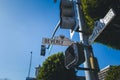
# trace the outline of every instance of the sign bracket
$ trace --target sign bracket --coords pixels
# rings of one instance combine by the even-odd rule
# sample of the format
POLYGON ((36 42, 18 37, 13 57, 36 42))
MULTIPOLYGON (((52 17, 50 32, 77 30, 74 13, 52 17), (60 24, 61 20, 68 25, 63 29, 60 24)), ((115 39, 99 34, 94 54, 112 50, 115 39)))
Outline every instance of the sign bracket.
POLYGON ((88 70, 93 71, 97 71, 98 69, 86 68, 80 67, 75 68, 78 70, 88 70))

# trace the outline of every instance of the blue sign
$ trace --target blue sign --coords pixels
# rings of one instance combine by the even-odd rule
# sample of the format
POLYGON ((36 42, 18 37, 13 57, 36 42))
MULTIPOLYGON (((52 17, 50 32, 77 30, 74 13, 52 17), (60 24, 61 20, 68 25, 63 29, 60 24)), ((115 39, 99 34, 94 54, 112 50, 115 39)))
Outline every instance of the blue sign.
POLYGON ((94 25, 95 26, 93 32, 91 36, 90 35, 88 42, 89 40, 89 44, 92 44, 93 41, 94 43, 94 41, 99 35, 103 30, 105 28, 105 24, 99 21, 96 21, 94 25))
POLYGON ((100 34, 106 27, 115 16, 115 13, 113 9, 110 9, 104 18, 99 20, 100 21, 96 21, 94 24, 94 29, 92 35, 89 37, 88 42, 90 46, 100 34))

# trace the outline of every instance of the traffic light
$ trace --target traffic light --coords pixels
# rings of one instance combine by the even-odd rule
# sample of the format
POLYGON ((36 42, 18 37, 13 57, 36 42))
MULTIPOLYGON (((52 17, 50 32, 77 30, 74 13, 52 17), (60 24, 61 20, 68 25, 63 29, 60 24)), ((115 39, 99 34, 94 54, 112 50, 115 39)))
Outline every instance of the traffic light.
POLYGON ((77 67, 85 61, 84 48, 82 44, 83 43, 74 43, 68 47, 65 52, 65 67, 68 69, 72 68, 77 67))
POLYGON ((46 50, 46 46, 45 45, 41 45, 41 56, 45 56, 46 50))
POLYGON ((75 11, 75 6, 73 0, 61 0, 60 5, 60 28, 67 29, 74 29, 74 28, 76 24, 75 11))

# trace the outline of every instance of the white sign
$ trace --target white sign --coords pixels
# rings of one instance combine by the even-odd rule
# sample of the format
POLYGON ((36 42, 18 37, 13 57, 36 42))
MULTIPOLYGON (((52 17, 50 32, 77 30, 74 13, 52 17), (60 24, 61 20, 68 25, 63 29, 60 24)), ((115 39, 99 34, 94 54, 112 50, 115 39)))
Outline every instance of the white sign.
POLYGON ((106 27, 115 16, 115 14, 113 10, 111 9, 110 9, 106 16, 102 19, 99 20, 101 21, 96 21, 94 27, 93 33, 92 34, 89 38, 88 41, 90 46, 94 41, 106 27))
POLYGON ((42 41, 43 44, 50 44, 57 45, 66 46, 70 46, 73 42, 73 41, 66 39, 68 38, 61 39, 57 38, 53 39, 47 38, 43 38, 42 41))
POLYGON ((43 38, 42 41, 43 44, 49 44, 62 45, 63 43, 63 41, 56 39, 43 38))
POLYGON ((110 9, 109 11, 103 19, 104 24, 107 25, 109 24, 111 20, 115 17, 115 13, 113 9, 110 9))

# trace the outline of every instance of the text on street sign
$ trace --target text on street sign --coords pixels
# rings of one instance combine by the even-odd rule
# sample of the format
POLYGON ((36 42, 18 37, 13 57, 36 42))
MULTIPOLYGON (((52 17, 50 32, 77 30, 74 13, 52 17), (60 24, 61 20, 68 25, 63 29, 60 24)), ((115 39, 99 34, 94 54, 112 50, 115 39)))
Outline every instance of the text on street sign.
POLYGON ((44 44, 51 44, 55 45, 68 46, 72 44, 74 42, 70 40, 60 39, 54 38, 56 39, 44 38, 42 40, 43 45, 44 44))
POLYGON ((43 41, 42 43, 45 44, 51 44, 62 45, 63 43, 63 41, 61 40, 55 39, 43 38, 42 42, 43 41))
POLYGON ((100 21, 96 21, 94 25, 94 29, 91 36, 90 36, 88 41, 90 45, 91 45, 100 34, 106 27, 115 16, 115 14, 113 10, 114 9, 110 9, 104 18, 99 20, 100 21))

